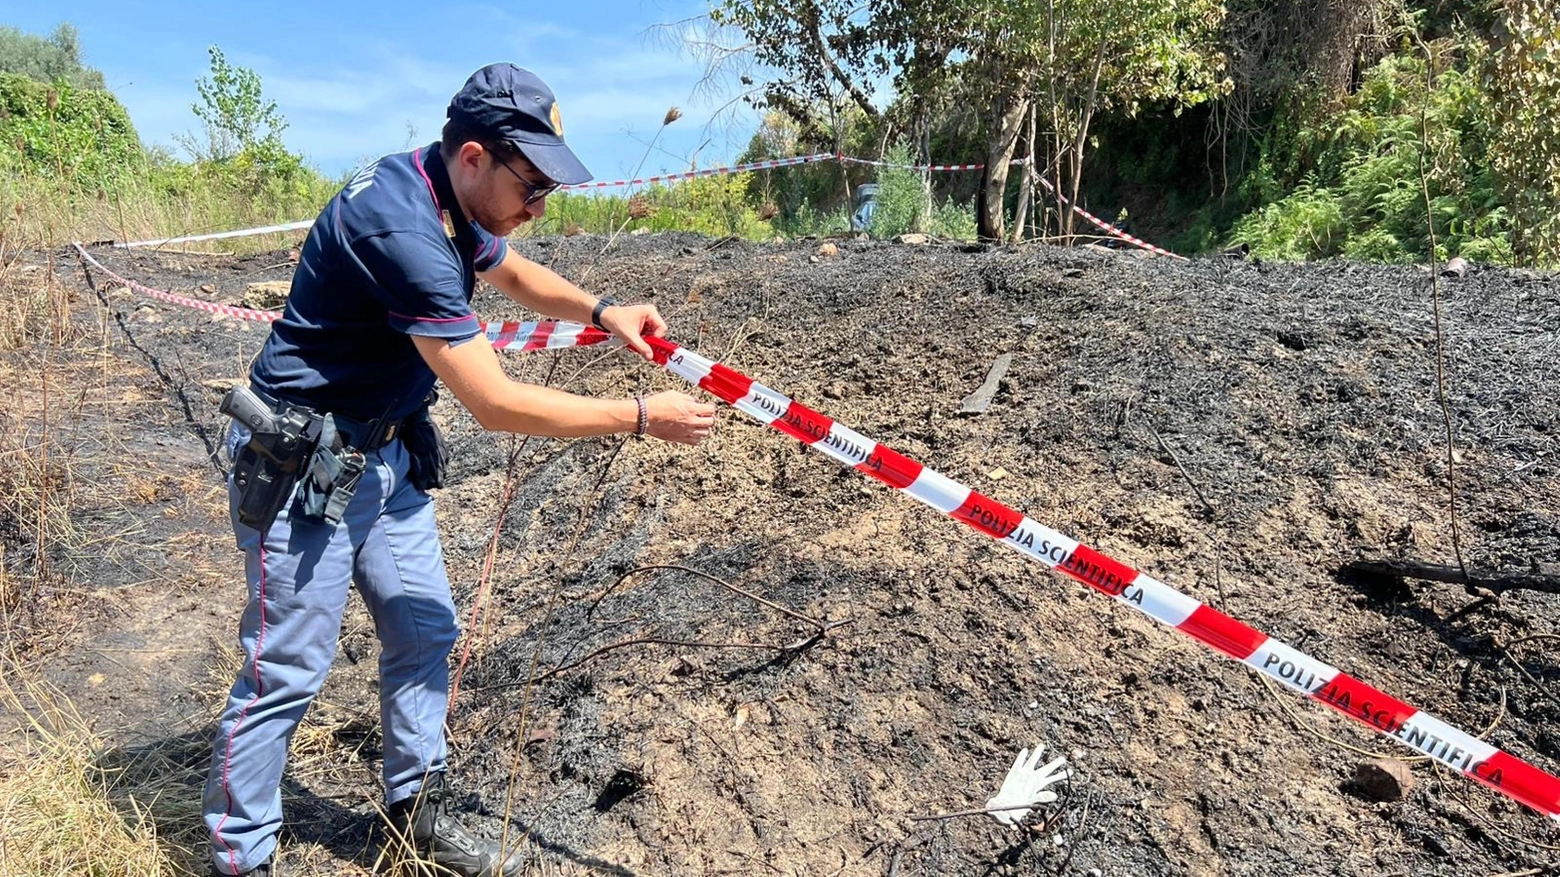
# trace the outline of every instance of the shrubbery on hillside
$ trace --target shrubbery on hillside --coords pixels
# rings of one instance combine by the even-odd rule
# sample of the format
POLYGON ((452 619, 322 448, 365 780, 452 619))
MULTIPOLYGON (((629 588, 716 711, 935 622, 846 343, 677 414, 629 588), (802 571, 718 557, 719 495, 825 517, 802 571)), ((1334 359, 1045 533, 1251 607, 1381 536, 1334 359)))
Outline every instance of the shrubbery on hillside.
POLYGON ((10 175, 30 175, 58 180, 82 191, 117 187, 135 174, 141 163, 142 145, 125 109, 110 92, 74 87, 65 82, 43 83, 18 74, 0 72, 0 169, 10 175))

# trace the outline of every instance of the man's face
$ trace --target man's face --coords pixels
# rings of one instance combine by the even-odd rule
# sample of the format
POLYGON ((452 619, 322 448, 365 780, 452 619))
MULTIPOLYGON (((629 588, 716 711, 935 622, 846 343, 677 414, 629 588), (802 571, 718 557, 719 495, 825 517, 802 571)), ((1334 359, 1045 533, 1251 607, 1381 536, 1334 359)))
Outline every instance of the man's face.
POLYGON ((508 235, 521 225, 545 214, 545 197, 536 197, 527 205, 527 201, 553 184, 523 157, 507 157, 469 142, 462 149, 458 161, 467 185, 461 199, 472 219, 490 233, 500 237, 508 235))

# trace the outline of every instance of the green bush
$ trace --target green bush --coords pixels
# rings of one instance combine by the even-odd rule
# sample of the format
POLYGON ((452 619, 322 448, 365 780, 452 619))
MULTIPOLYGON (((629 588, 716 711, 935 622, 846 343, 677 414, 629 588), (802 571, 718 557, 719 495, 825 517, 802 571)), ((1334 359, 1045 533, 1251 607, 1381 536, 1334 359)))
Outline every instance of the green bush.
POLYGON ((1287 197, 1261 208, 1237 221, 1230 235, 1230 242, 1247 244, 1254 256, 1271 259, 1300 260, 1335 255, 1339 251, 1344 224, 1340 199, 1335 192, 1307 181, 1287 197))
POLYGON ((89 192, 112 188, 135 177, 142 151, 138 136, 122 104, 108 91, 76 88, 62 81, 49 85, 18 74, 0 73, 0 167, 9 177, 38 176, 53 179, 75 192, 89 192))
POLYGON ((195 161, 178 161, 165 149, 144 150, 123 107, 110 92, 76 87, 61 80, 48 85, 18 74, 0 74, 0 208, 21 218, 12 224, 28 238, 52 243, 64 236, 92 239, 157 237, 309 218, 338 190, 342 181, 329 179, 285 148, 278 133, 287 125, 273 104, 262 100, 258 77, 246 69, 230 67, 213 48, 213 76, 196 84, 205 105, 196 114, 208 123, 208 149, 192 143, 195 161))
POLYGON ((937 238, 971 241, 976 239, 978 231, 978 224, 973 200, 958 205, 950 200, 933 208, 928 224, 928 232, 937 238))
POLYGON ((632 196, 561 192, 548 198, 547 210, 540 222, 527 223, 522 233, 529 236, 585 232, 602 234, 643 229, 651 232, 674 231, 691 231, 713 236, 733 235, 753 240, 766 240, 775 236, 776 230, 772 222, 760 218, 759 212, 748 200, 752 174, 740 174, 702 177, 665 184, 651 185, 632 196), (630 213, 631 197, 646 214, 635 218, 630 213))
POLYGON ((831 211, 817 208, 810 203, 803 202, 789 215, 782 212, 773 222, 778 233, 791 238, 814 236, 825 236, 850 232, 851 209, 847 206, 841 206, 831 211))
POLYGON ((1339 256, 1370 261, 1403 262, 1429 257, 1431 219, 1441 255, 1510 263, 1510 221, 1490 170, 1491 111, 1481 80, 1483 43, 1467 36, 1438 42, 1432 48, 1437 73, 1427 86, 1427 61, 1418 49, 1384 59, 1365 73, 1360 89, 1322 123, 1275 127, 1275 136, 1294 137, 1284 154, 1304 157, 1314 169, 1289 193, 1283 194, 1282 172, 1266 157, 1242 183, 1243 194, 1265 204, 1235 222, 1228 240, 1249 245, 1258 256, 1291 259, 1339 256), (1431 197, 1427 216, 1424 188, 1431 197))
MULTIPOLYGON (((897 167, 883 167, 879 169, 875 209, 868 230, 873 237, 888 238, 911 232, 925 232, 927 228, 929 193, 921 172, 897 167)), ((884 162, 903 165, 912 163, 910 149, 901 143, 896 143, 884 156, 884 162)))

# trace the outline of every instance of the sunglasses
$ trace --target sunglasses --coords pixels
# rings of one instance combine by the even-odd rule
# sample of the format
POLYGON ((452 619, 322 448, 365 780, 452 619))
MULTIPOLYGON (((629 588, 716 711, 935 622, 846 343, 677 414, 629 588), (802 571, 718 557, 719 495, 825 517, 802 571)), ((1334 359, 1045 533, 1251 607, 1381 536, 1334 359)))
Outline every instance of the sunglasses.
POLYGON ((493 154, 493 160, 505 168, 526 188, 527 192, 523 203, 528 206, 544 199, 562 186, 558 183, 552 183, 542 186, 537 186, 526 179, 511 167, 508 163, 493 154))

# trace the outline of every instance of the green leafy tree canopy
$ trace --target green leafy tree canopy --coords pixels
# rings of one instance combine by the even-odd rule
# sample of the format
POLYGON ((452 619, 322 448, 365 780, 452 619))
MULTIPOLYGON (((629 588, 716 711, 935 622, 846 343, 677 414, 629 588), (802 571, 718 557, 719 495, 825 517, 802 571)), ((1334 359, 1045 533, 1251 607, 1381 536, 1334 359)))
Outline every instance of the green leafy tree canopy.
POLYGON ((105 81, 101 72, 84 64, 79 43, 79 33, 73 25, 62 22, 49 37, 31 35, 11 26, 0 25, 0 73, 12 73, 45 83, 63 82, 76 89, 105 90, 105 81))
POLYGON ((227 161, 247 152, 285 153, 279 136, 289 125, 279 112, 276 102, 264 98, 260 77, 254 70, 230 64, 217 46, 208 49, 211 61, 210 75, 197 81, 196 87, 201 101, 192 105, 192 111, 206 125, 207 141, 203 145, 191 140, 184 144, 199 161, 227 161))

